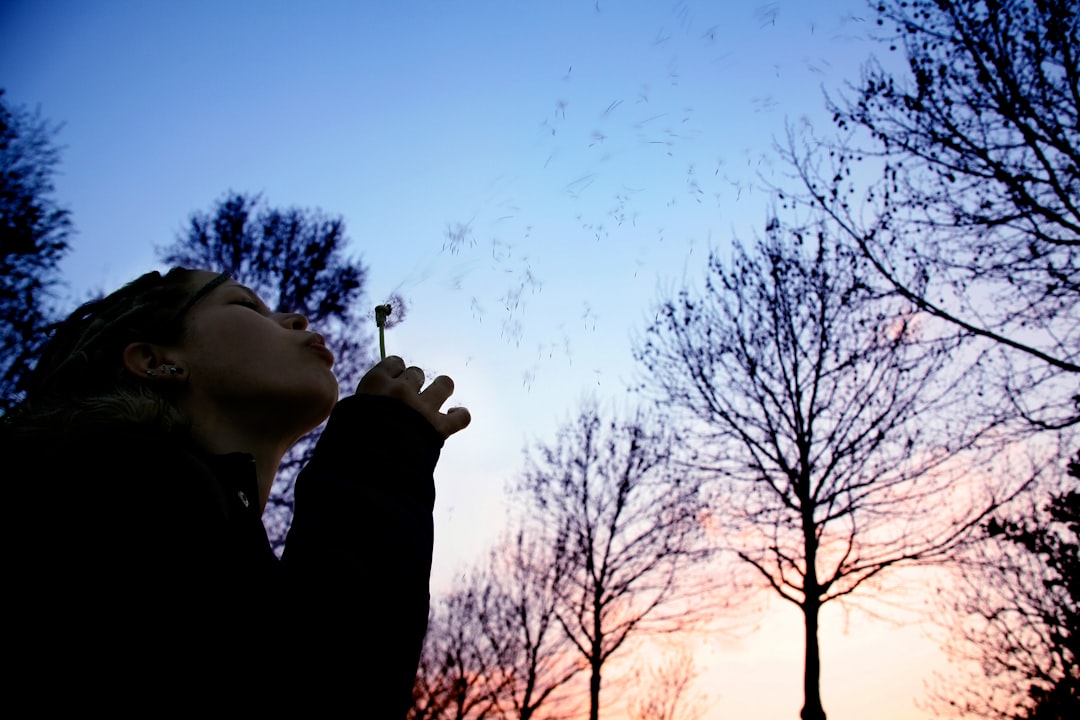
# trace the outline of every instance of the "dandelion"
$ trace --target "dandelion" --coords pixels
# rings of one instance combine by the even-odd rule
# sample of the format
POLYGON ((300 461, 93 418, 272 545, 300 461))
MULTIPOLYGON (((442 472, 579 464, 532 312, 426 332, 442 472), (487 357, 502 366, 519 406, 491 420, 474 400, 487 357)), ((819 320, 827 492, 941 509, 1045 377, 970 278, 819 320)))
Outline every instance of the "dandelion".
POLYGON ((393 307, 389 304, 375 306, 375 312, 376 322, 379 333, 380 357, 384 361, 386 357, 385 342, 385 327, 387 318, 391 313, 393 307))
POLYGON ((389 298, 385 304, 377 305, 374 311, 376 324, 378 328, 380 352, 380 359, 386 359, 385 338, 385 329, 393 326, 399 323, 404 319, 405 313, 405 303, 403 298, 396 293, 389 298), (398 310, 392 322, 389 318, 395 306, 398 310))

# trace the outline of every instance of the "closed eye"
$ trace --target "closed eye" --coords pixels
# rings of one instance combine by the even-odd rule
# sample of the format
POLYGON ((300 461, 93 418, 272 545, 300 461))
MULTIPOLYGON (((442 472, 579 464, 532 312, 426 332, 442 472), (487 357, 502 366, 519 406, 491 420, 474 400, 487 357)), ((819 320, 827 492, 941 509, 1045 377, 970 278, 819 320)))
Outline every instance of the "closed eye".
POLYGON ((233 286, 236 291, 229 300, 230 304, 242 306, 264 315, 269 314, 269 310, 260 297, 248 288, 239 285, 233 286))

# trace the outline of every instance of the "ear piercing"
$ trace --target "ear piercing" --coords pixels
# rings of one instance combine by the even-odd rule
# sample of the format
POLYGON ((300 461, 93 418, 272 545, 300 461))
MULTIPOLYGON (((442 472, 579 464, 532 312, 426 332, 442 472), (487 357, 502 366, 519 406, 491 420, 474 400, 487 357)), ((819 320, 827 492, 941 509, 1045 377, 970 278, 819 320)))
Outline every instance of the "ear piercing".
POLYGON ((173 375, 178 375, 183 373, 182 369, 176 366, 167 364, 162 364, 160 367, 160 371, 156 371, 151 369, 146 371, 146 376, 155 377, 160 374, 173 375))

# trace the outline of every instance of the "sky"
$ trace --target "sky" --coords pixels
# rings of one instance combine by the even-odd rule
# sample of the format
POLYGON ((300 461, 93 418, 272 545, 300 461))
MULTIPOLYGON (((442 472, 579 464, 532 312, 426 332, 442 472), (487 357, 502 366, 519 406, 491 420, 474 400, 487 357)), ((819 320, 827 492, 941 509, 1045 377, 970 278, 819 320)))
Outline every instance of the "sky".
MULTIPOLYGON (((55 197, 70 209, 77 233, 61 270, 73 297, 116 286, 159 265, 154 249, 174 241, 193 212, 209 210, 227 191, 261 193, 270 206, 315 208, 344 217, 353 252, 371 271, 367 295, 373 307, 396 291, 408 300, 406 320, 386 333, 387 351, 457 383, 453 403, 469 406, 474 423, 447 443, 437 471, 435 593, 481 556, 501 526, 505 486, 519 472, 525 447, 552 438, 588 395, 616 405, 626 402, 637 371, 630 351, 664 296, 701 278, 707 254, 762 230, 771 203, 760 182, 783 180, 772 146, 792 123, 829 129, 822 92, 841 92, 871 54, 888 63, 884 47, 868 39, 875 17, 861 0, 743 2, 712 0, 264 1, 0 0, 0 83, 9 102, 35 108, 61 127, 62 158, 55 197)), ((823 619, 823 699, 831 720, 924 718, 915 702, 941 655, 920 631, 827 607, 823 619)), ((801 706, 802 634, 796 609, 770 606, 757 634, 703 645, 697 661, 711 706, 704 720, 796 717, 801 706)))

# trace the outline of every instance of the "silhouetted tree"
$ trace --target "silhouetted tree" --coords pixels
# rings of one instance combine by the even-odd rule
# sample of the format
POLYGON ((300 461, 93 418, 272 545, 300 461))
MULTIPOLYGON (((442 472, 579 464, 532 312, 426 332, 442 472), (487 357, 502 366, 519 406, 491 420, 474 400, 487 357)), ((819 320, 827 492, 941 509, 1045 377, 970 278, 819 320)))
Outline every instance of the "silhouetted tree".
POLYGON ((488 587, 474 575, 467 575, 458 585, 433 606, 414 689, 414 704, 408 715, 409 720, 473 720, 496 717, 497 702, 492 680, 498 677, 497 668, 492 667, 480 622, 479 597, 488 587))
POLYGON ((690 695, 694 680, 700 675, 695 668, 692 656, 684 646, 676 652, 667 656, 660 665, 649 667, 647 672, 638 672, 635 676, 636 686, 640 696, 633 704, 630 716, 633 720, 700 720, 704 710, 702 698, 690 695))
POLYGON ((980 492, 968 467, 950 470, 949 460, 962 450, 974 447, 981 431, 965 427, 963 414, 929 413, 951 395, 940 369, 949 357, 940 345, 920 342, 920 316, 899 303, 884 303, 865 285, 858 256, 838 253, 821 217, 804 226, 784 227, 775 217, 751 250, 735 241, 730 263, 711 253, 704 293, 685 289, 663 302, 634 355, 645 370, 643 386, 662 406, 685 413, 684 440, 698 452, 694 462, 715 479, 714 523, 726 533, 724 543, 764 585, 799 608, 805 620, 804 720, 824 720, 820 691, 819 614, 823 604, 846 596, 893 567, 943 558, 1004 495, 989 492, 979 501, 980 492))
POLYGON ((961 333, 991 341, 1001 354, 998 379, 1019 412, 1037 427, 1059 427, 1080 421, 1080 267, 1080 71, 1079 14, 1075 0, 874 0, 881 26, 895 26, 895 35, 885 40, 906 53, 908 74, 891 73, 876 61, 868 64, 850 96, 828 101, 845 139, 824 154, 790 144, 788 154, 814 201, 831 214, 890 289, 961 333), (881 170, 880 181, 873 182, 874 167, 881 170))
POLYGON ((508 720, 530 720, 544 707, 546 718, 571 717, 567 712, 567 692, 570 685, 588 666, 565 635, 558 616, 560 579, 553 546, 546 544, 544 534, 536 530, 537 524, 526 519, 518 523, 519 527, 506 533, 489 555, 484 592, 479 605, 482 630, 491 668, 499 677, 492 677, 500 710, 498 717, 508 720))
POLYGON ((52 290, 58 283, 58 265, 69 249, 68 240, 72 231, 70 212, 59 206, 54 198, 53 178, 60 160, 60 152, 54 141, 60 128, 46 121, 40 114, 9 104, 0 89, 0 415, 6 414, 21 396, 26 378, 48 336, 48 327, 56 318, 49 302, 52 290))
MULTIPOLYGON (((374 323, 362 301, 367 272, 366 265, 348 256, 348 239, 343 218, 328 216, 318 209, 268 207, 260 196, 229 192, 208 211, 193 213, 186 230, 171 245, 158 250, 163 263, 222 271, 254 290, 275 310, 303 313, 309 320, 311 329, 323 334, 336 357, 335 371, 343 394, 350 394, 376 357, 372 339, 374 323)), ((296 444, 283 461, 264 516, 271 542, 278 548, 282 547, 291 517, 295 475, 308 458, 321 427, 296 444)))
POLYGON ((984 526, 984 541, 975 545, 961 569, 958 591, 944 595, 948 602, 959 596, 954 607, 943 606, 940 619, 948 624, 946 649, 955 661, 969 661, 970 673, 953 672, 935 692, 933 702, 938 714, 1018 720, 1064 719, 1080 716, 1080 523, 1080 453, 1068 466, 1069 483, 1053 494, 1043 507, 1032 507, 1007 519, 994 518, 984 526))
POLYGON ((433 614, 416 691, 417 709, 411 719, 448 717, 531 720, 544 705, 544 718, 573 717, 563 711, 577 704, 567 699, 567 685, 587 667, 562 630, 556 614, 557 597, 554 592, 558 579, 551 549, 536 533, 520 529, 506 531, 484 560, 464 574, 457 587, 445 598, 437 601, 437 611, 433 614))
POLYGON ((704 608, 688 601, 701 589, 693 572, 708 549, 698 485, 692 476, 679 472, 672 462, 672 436, 662 422, 641 409, 628 420, 606 418, 595 402, 588 402, 574 420, 563 425, 552 443, 537 443, 527 454, 526 467, 515 489, 543 530, 541 541, 552 547, 556 617, 567 639, 589 665, 590 720, 599 718, 602 669, 609 658, 632 639, 656 632, 674 632, 688 628, 704 608))

